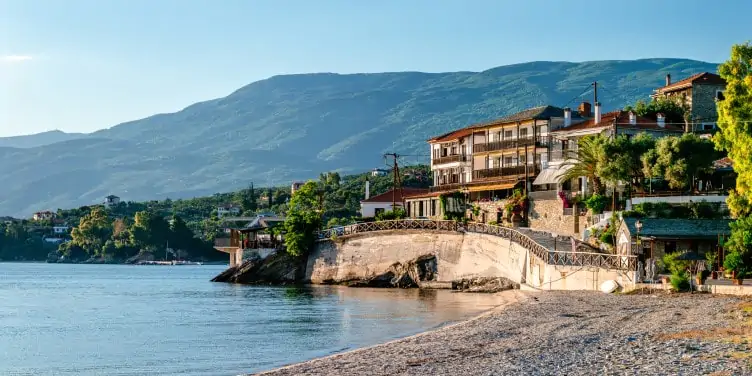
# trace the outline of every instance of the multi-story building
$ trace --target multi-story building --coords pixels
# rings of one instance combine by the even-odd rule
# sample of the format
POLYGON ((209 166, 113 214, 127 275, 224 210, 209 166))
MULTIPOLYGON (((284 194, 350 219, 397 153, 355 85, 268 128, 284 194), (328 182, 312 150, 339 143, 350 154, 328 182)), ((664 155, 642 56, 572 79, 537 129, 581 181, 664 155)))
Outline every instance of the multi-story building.
POLYGON ((716 101, 725 99, 723 95, 726 85, 725 80, 717 74, 706 72, 702 72, 676 82, 672 82, 670 73, 666 75, 666 83, 663 87, 656 89, 652 95, 653 98, 678 98, 689 107, 690 115, 687 121, 689 127, 686 131, 696 132, 701 131, 711 131, 716 128, 717 116, 716 101))

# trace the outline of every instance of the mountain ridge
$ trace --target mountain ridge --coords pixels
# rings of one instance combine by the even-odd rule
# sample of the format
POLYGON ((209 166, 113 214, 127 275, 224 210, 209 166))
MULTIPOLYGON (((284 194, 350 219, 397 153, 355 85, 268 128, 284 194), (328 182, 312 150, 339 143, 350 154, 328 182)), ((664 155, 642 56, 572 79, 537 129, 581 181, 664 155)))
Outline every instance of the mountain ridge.
POLYGON ((605 110, 620 108, 639 99, 647 99, 652 89, 662 85, 666 72, 678 79, 702 71, 714 71, 718 65, 686 59, 658 58, 653 59, 570 62, 531 62, 491 68, 480 72, 395 72, 351 74, 319 73, 273 76, 241 87, 224 97, 194 103, 177 112, 157 114, 142 119, 126 122, 73 139, 32 148, 0 151, 0 176, 13 183, 0 188, 0 214, 25 215, 37 210, 96 203, 110 193, 128 200, 188 197, 238 189, 253 181, 256 185, 275 185, 317 176, 321 171, 336 170, 346 173, 362 171, 383 165, 381 154, 392 151, 407 155, 406 163, 427 162, 426 139, 449 130, 492 119, 538 105, 573 106, 582 99, 593 100, 587 88, 594 80, 599 82, 599 98, 605 110))

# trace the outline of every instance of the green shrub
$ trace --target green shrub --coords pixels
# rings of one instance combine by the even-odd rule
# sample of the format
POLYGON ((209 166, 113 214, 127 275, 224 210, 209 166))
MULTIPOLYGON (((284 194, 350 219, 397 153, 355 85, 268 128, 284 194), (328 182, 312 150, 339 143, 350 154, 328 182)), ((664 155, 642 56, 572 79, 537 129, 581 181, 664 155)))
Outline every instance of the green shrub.
POLYGON ((674 291, 681 292, 688 291, 690 288, 690 284, 689 275, 686 271, 676 274, 672 274, 670 278, 670 283, 674 291))
POLYGON ((395 220, 402 219, 406 217, 406 213, 404 209, 400 208, 397 208, 391 211, 386 211, 379 213, 376 217, 376 221, 395 220))
POLYGON ((598 194, 594 194, 587 198, 584 202, 585 206, 595 214, 599 214, 603 212, 607 205, 608 201, 607 197, 598 194))
POLYGON ((497 224, 497 221, 491 221, 487 224, 494 226, 498 225, 497 224))
POLYGON ((662 260, 665 267, 672 275, 677 275, 685 272, 691 266, 691 261, 685 260, 679 260, 676 258, 682 254, 682 252, 675 252, 673 253, 668 253, 663 256, 662 260))

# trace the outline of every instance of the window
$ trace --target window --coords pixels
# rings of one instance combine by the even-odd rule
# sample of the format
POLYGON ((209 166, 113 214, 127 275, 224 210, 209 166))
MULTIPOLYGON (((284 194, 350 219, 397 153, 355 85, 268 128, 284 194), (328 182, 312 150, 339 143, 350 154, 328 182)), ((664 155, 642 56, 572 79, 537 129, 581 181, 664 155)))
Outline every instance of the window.
POLYGON ((528 133, 528 129, 527 128, 523 128, 519 130, 519 138, 527 137, 528 133))
POLYGON ((423 217, 424 215, 424 201, 419 201, 418 204, 418 217, 423 217))
POLYGON ((702 130, 706 131, 710 131, 715 129, 715 123, 702 123, 701 126, 702 130))
POLYGON ((521 164, 525 164, 526 162, 526 156, 524 155, 520 155, 519 158, 519 163, 521 164))
POLYGON ((511 130, 506 130, 508 131, 504 131, 504 137, 505 139, 512 138, 513 136, 513 131, 511 130))
POLYGON ((505 157, 504 160, 504 165, 506 166, 510 166, 514 164, 513 161, 513 157, 505 157))
POLYGON ((715 99, 718 101, 723 101, 725 98, 724 94, 724 90, 716 90, 716 92, 715 99))

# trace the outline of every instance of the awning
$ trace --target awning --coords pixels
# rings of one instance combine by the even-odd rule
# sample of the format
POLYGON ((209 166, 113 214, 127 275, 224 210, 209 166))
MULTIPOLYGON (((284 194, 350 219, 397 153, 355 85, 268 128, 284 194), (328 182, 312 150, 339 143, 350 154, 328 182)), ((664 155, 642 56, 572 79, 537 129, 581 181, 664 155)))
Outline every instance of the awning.
POLYGON ((535 185, 554 184, 559 183, 559 177, 567 171, 573 167, 569 164, 560 164, 558 165, 550 166, 541 171, 532 184, 535 185))
POLYGON ((515 183, 507 183, 503 184, 486 185, 480 186, 472 186, 468 187, 469 192, 491 191, 496 190, 500 190, 512 188, 517 184, 515 183))

